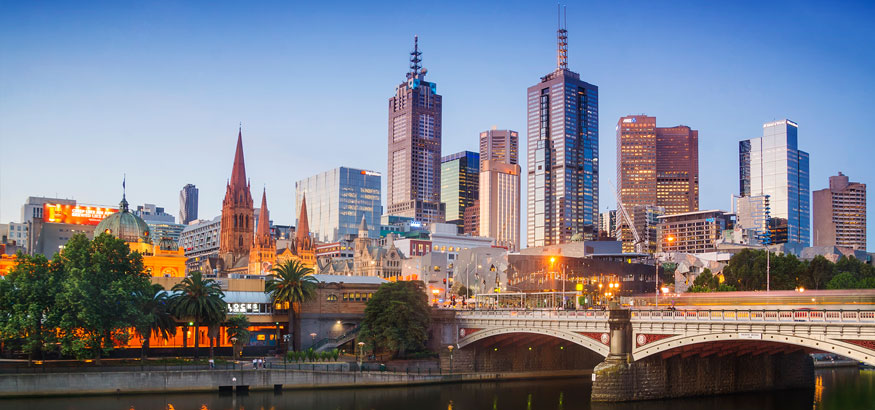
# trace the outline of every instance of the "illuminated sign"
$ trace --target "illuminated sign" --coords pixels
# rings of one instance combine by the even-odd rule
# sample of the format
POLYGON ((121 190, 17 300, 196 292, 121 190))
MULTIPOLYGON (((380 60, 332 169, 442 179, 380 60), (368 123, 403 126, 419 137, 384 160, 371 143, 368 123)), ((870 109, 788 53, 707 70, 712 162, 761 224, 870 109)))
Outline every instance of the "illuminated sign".
POLYGON ((254 303, 228 303, 228 311, 232 313, 262 313, 266 312, 266 304, 254 303), (265 304, 265 308, 261 307, 265 304))
POLYGON ((96 225, 108 215, 118 212, 118 209, 75 205, 49 204, 44 204, 43 215, 45 222, 54 223, 60 223, 84 225, 96 225))
POLYGON ((627 118, 623 119, 622 123, 635 123, 637 122, 637 118, 633 117, 631 118, 627 118))
POLYGON ((381 176, 381 174, 377 172, 371 171, 362 170, 361 173, 362 175, 373 176, 381 176))

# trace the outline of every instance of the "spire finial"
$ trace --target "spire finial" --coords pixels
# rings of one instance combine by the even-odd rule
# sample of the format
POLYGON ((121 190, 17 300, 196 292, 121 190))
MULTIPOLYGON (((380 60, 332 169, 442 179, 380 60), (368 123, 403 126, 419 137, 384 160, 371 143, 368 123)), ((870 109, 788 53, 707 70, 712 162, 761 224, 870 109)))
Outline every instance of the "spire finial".
POLYGON ((123 197, 120 203, 119 202, 120 208, 119 212, 126 212, 128 209, 128 203, 126 200, 126 174, 127 173, 123 174, 123 197))
POLYGON ((557 34, 557 70, 567 70, 567 8, 565 11, 565 25, 562 24, 562 9, 558 3, 557 6, 557 10, 559 14, 557 21, 558 25, 557 34))
POLYGON ((420 76, 421 64, 421 53, 418 48, 418 35, 414 35, 414 50, 410 53, 411 57, 410 62, 410 74, 414 77, 420 76))

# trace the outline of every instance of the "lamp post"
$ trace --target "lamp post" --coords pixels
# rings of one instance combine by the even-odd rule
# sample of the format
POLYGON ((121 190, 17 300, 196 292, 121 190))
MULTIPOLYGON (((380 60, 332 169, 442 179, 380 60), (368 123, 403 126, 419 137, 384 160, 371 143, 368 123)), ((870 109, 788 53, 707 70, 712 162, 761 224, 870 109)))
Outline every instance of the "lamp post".
POLYGON ((357 343, 358 348, 357 355, 356 354, 358 366, 360 371, 362 370, 362 353, 363 347, 365 343, 361 341, 357 343))
MULTIPOLYGON (((660 289, 659 288, 659 276, 658 278, 659 270, 659 261, 656 255, 654 255, 655 269, 655 308, 658 309, 658 298, 660 289)), ((665 238, 669 245, 674 242, 676 238, 670 235, 665 238)))
POLYGON ((452 345, 448 345, 449 352, 450 356, 450 374, 454 373, 453 372, 453 352, 454 346, 452 345))

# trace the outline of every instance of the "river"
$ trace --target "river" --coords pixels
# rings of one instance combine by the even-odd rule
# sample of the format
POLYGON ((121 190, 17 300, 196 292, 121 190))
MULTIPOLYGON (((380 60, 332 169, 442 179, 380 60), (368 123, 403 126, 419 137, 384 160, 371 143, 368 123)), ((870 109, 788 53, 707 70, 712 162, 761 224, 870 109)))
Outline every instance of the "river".
POLYGON ((31 410, 291 410, 463 410, 473 409, 546 410, 691 410, 695 409, 716 410, 755 409, 778 410, 875 410, 875 371, 861 371, 854 369, 827 369, 817 371, 815 389, 730 395, 616 404, 590 403, 591 382, 586 378, 433 385, 402 388, 337 389, 273 392, 254 392, 240 396, 203 393, 156 395, 135 395, 16 399, 0 399, 0 409, 31 410))

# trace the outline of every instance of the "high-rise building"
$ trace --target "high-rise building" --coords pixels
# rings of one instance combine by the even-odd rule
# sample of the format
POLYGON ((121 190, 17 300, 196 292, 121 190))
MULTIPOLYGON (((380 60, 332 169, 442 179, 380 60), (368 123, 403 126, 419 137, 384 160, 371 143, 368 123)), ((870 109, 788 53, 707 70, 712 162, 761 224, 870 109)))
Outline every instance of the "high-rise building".
POLYGON ((658 252, 699 253, 715 252, 717 248, 717 241, 722 237, 724 230, 733 228, 734 223, 733 215, 719 210, 707 210, 679 214, 659 216, 659 247, 658 252))
POLYGON ((179 197, 179 224, 187 225, 192 221, 198 219, 198 195, 199 191, 194 184, 187 184, 181 189, 179 197))
POLYGON ((527 243, 531 248, 568 242, 576 234, 581 234, 584 239, 596 239, 598 232, 598 87, 581 80, 579 74, 569 70, 567 64, 567 30, 561 26, 557 32, 558 46, 556 70, 541 78, 540 83, 527 88, 527 243))
POLYGON ((499 130, 494 127, 491 129, 480 133, 480 154, 481 170, 483 161, 490 160, 513 165, 518 163, 518 150, 519 152, 518 134, 516 131, 508 130, 499 130))
POLYGON ((379 223, 382 212, 381 193, 381 174, 372 171, 346 167, 338 167, 295 182, 296 206, 296 214, 300 215, 303 199, 307 198, 307 215, 309 230, 316 242, 331 243, 341 240, 344 236, 357 234, 360 222, 363 214, 367 223, 371 227, 370 236, 379 237, 379 223))
POLYGON ((735 198, 736 208, 736 226, 741 229, 749 229, 753 231, 758 240, 767 243, 772 239, 778 237, 770 232, 770 207, 768 195, 748 195, 735 198))
POLYGON ((479 196, 479 177, 481 161, 478 153, 469 151, 464 151, 445 156, 441 160, 441 201, 445 207, 445 216, 446 222, 462 226, 466 209, 472 206, 479 196))
POLYGON ((604 237, 606 238, 615 236, 617 225, 617 210, 608 210, 599 214, 599 229, 600 237, 604 237))
POLYGON ((511 251, 518 251, 520 247, 520 177, 521 169, 519 165, 507 163, 495 160, 485 160, 480 175, 481 184, 479 196, 479 235, 495 239, 496 245, 504 247, 511 251))
POLYGON ((223 201, 220 242, 220 248, 219 252, 224 261, 224 266, 230 268, 239 260, 244 257, 248 257, 253 241, 255 228, 253 202, 249 182, 246 177, 242 140, 242 130, 239 130, 231 177, 227 184, 225 197, 223 201))
POLYGON ((414 218, 421 223, 444 222, 444 209, 441 202, 440 181, 442 99, 436 92, 436 84, 424 80, 427 70, 421 67, 421 53, 418 48, 418 37, 415 37, 414 49, 411 53, 410 70, 407 75, 407 80, 396 87, 394 96, 389 99, 388 115, 388 145, 387 214, 414 218))
POLYGON ((814 246, 834 246, 845 247, 866 251, 867 232, 866 185, 858 182, 850 182, 847 176, 839 172, 837 176, 830 176, 829 181, 829 187, 813 192, 812 210, 813 214, 813 226, 812 233, 814 246))
POLYGON ((620 199, 628 209, 637 205, 653 205, 665 208, 666 214, 684 213, 698 210, 699 195, 698 176, 698 132, 686 126, 679 126, 666 128, 656 127, 656 118, 643 115, 633 115, 620 118, 617 125, 617 177, 620 199))
POLYGON ((741 141, 739 148, 741 194, 745 196, 768 195, 770 211, 770 228, 774 237, 766 241, 773 243, 790 242, 808 246, 810 242, 809 154, 798 149, 798 126, 795 122, 785 119, 764 124, 762 137, 741 141), (781 236, 786 229, 786 240, 781 236))

